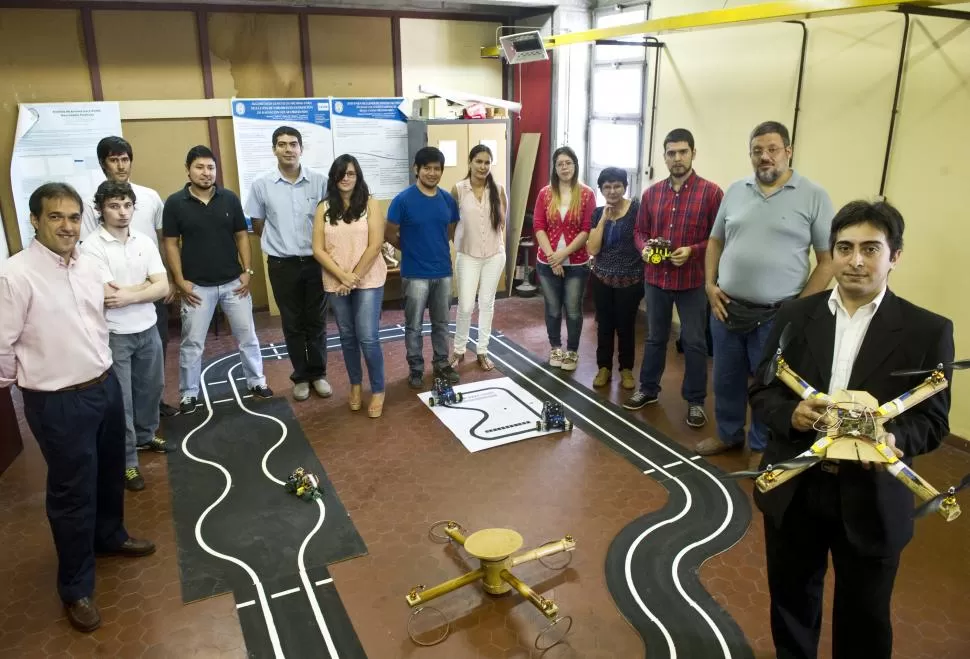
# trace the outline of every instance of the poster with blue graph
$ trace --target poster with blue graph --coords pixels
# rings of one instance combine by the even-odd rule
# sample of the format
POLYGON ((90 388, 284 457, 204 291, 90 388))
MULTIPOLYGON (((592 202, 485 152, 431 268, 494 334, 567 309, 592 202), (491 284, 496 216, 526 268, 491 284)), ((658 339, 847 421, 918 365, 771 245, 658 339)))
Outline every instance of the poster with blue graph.
POLYGON ((349 153, 358 159, 371 193, 378 199, 391 199, 411 183, 408 143, 407 116, 399 109, 404 98, 331 98, 333 147, 335 155, 349 153))

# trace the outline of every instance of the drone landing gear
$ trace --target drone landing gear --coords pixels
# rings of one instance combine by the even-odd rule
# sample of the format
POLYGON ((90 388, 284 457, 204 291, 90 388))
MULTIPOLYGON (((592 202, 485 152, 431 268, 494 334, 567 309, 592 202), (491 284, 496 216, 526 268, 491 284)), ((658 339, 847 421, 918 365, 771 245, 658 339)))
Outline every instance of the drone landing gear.
POLYGON ((552 569, 562 569, 569 565, 576 543, 572 536, 566 535, 562 539, 544 543, 533 549, 516 554, 523 544, 522 536, 514 530, 497 528, 483 529, 466 536, 466 531, 458 522, 442 521, 432 525, 428 532, 432 540, 439 543, 451 541, 460 545, 473 557, 479 560, 480 565, 478 569, 430 588, 420 585, 413 587, 406 596, 406 601, 413 610, 408 622, 408 634, 416 645, 434 645, 443 641, 450 632, 450 624, 440 610, 426 605, 429 601, 472 583, 480 581, 485 592, 492 595, 502 595, 514 589, 537 608, 550 623, 536 635, 535 647, 542 651, 562 641, 571 628, 572 616, 560 616, 558 607, 555 602, 542 596, 512 574, 510 570, 516 566, 535 560, 552 569))

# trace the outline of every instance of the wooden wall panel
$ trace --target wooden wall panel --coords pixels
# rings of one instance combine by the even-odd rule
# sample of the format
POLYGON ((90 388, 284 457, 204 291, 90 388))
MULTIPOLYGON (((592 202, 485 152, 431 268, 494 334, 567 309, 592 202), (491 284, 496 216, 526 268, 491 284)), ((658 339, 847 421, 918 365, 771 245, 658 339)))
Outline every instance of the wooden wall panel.
POLYGON ((132 168, 132 181, 155 189, 164 201, 170 194, 185 186, 187 176, 184 163, 188 150, 195 145, 209 143, 207 121, 202 119, 187 119, 183 120, 135 120, 123 121, 122 126, 124 136, 132 145, 134 157, 132 168))
POLYGON ((440 87, 501 98, 503 94, 501 61, 494 59, 482 59, 480 55, 481 44, 495 43, 495 35, 500 23, 425 19, 401 19, 401 48, 402 84, 404 96, 417 97, 423 95, 418 92, 419 85, 423 83, 440 87))
MULTIPOLYGON (((218 165, 221 169, 224 186, 239 194, 240 190, 232 121, 232 118, 219 118, 217 122, 217 128, 220 145, 221 158, 218 165)), ((269 298, 270 294, 268 281, 265 272, 265 259, 260 246, 260 240, 255 234, 251 234, 250 239, 252 254, 252 267, 255 273, 251 280, 251 291, 254 307, 259 308, 265 308, 268 304, 273 315, 278 315, 275 305, 269 298)), ((265 148, 270 149, 268 142, 265 148)))
POLYGON ((212 62, 214 94, 216 98, 237 96, 244 97, 302 97, 304 93, 303 73, 301 61, 299 24, 297 15, 229 13, 210 13, 208 22, 209 44, 212 62))
MULTIPOLYGON (((79 16, 79 12, 72 10, 2 10, 0 14, 0 79, 3 83, 0 89, 0 151, 3 155, 3 162, 8 163, 13 147, 19 102, 93 101, 79 16)), ((11 254, 22 248, 10 183, 9 172, 7 167, 0 177, 0 208, 11 254)))
POLYGON ((104 96, 105 100, 143 100, 204 98, 202 73, 198 45, 196 19, 193 12, 116 10, 92 12, 104 96))
POLYGON ((314 95, 321 96, 376 97, 394 95, 394 71, 391 38, 391 19, 384 17, 310 15, 308 21, 314 95))

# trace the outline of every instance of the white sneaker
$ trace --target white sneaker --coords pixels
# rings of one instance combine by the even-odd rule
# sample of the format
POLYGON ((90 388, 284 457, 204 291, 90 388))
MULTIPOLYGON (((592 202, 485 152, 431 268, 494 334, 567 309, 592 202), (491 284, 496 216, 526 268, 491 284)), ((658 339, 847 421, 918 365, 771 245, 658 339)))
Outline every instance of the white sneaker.
POLYGON ((298 401, 303 401, 308 399, 310 395, 310 384, 304 382, 294 384, 293 389, 293 398, 298 401))
POLYGON ((558 368, 562 367, 563 363, 563 358, 564 354, 561 348, 553 348, 550 353, 549 362, 549 366, 554 368, 558 368))
POLYGON ((315 391, 320 397, 330 397, 332 394, 332 390, 331 386, 325 378, 319 378, 321 379, 314 380, 312 384, 315 391))
POLYGON ((574 351, 568 351, 563 355, 561 369, 564 371, 576 371, 578 364, 578 353, 574 351))

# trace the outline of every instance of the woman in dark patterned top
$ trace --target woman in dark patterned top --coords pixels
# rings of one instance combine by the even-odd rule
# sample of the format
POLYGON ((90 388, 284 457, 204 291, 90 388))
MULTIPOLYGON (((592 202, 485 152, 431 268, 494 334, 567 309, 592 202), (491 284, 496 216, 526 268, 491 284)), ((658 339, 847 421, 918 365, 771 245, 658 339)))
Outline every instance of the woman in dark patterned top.
POLYGON ((614 344, 618 342, 618 357, 622 386, 626 389, 634 389, 637 384, 632 372, 635 356, 635 324, 640 301, 643 296, 643 262, 634 242, 634 230, 640 201, 627 199, 628 176, 625 170, 609 166, 600 173, 597 183, 606 201, 605 206, 597 207, 593 213, 591 230, 587 244, 588 253, 594 257, 591 282, 598 329, 596 354, 598 371, 593 381, 594 387, 603 387, 612 379, 614 344))

